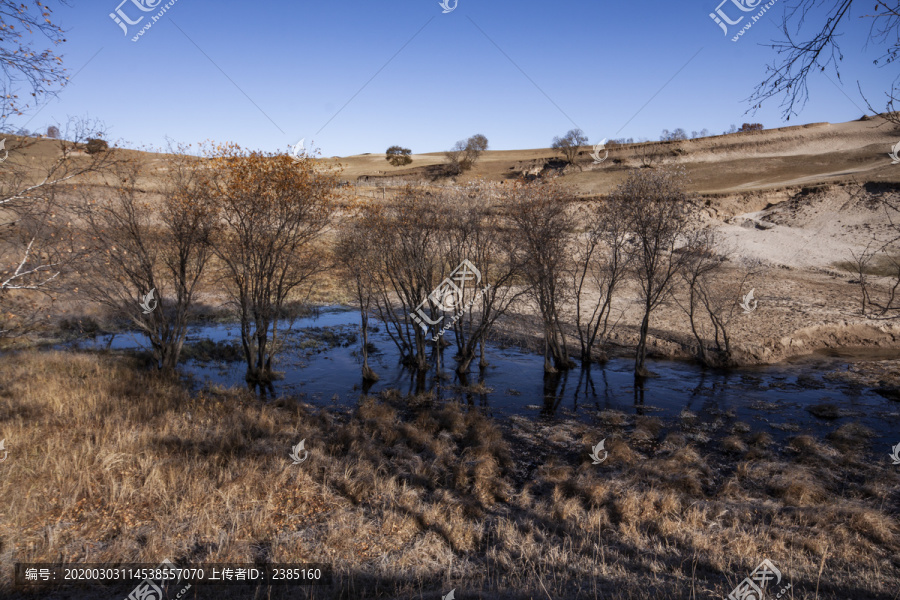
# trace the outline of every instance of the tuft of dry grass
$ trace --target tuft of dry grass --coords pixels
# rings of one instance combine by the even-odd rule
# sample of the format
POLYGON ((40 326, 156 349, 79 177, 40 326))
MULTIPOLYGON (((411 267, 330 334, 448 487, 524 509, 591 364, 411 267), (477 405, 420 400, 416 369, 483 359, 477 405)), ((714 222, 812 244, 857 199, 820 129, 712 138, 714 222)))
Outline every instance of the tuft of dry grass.
POLYGON ((727 453, 737 455, 742 455, 748 451, 748 445, 738 436, 731 435, 722 440, 722 448, 727 453))

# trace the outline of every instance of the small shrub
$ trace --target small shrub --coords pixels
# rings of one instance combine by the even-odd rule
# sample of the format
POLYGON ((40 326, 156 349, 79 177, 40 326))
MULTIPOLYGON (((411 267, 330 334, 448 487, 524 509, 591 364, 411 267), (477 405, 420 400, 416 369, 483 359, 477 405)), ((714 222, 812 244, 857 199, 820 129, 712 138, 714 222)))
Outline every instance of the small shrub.
POLYGON ((685 130, 681 128, 677 128, 677 129, 671 132, 665 128, 660 137, 660 141, 681 141, 689 139, 685 130))
POLYGON ((412 150, 395 145, 387 149, 386 154, 386 160, 396 167, 410 164, 413 160, 410 155, 412 150))
POLYGON ((107 142, 104 140, 96 138, 88 139, 85 149, 87 153, 91 155, 107 151, 109 147, 107 142))
POLYGON ((470 137, 466 140, 460 140, 449 150, 444 153, 445 155, 448 174, 453 175, 458 175, 471 169, 475 164, 483 152, 487 150, 488 146, 488 139, 480 133, 470 137))
POLYGON ((588 138, 581 129, 572 129, 567 132, 565 136, 561 137, 554 137, 551 147, 561 153, 569 164, 574 164, 577 158, 580 147, 588 144, 588 138))

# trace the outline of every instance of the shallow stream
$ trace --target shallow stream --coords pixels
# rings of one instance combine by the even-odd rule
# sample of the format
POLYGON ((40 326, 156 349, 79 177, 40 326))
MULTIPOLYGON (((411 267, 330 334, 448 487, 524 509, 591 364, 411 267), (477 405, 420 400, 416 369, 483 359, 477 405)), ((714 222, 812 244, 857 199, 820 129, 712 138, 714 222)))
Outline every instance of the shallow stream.
MULTIPOLYGON (((465 387, 453 371, 453 346, 444 351, 444 372, 438 377, 433 371, 419 381, 398 363, 398 352, 383 328, 374 327, 370 334, 370 365, 381 379, 367 390, 372 395, 390 387, 408 394, 422 388, 435 391, 436 398, 459 398, 493 416, 523 415, 542 419, 574 418, 588 422, 599 420, 601 411, 610 410, 672 418, 690 410, 702 422, 718 425, 715 429, 728 431, 733 423, 742 422, 779 438, 801 432, 824 436, 845 423, 857 421, 875 432, 874 444, 894 445, 900 441, 900 402, 883 397, 870 388, 848 382, 840 375, 855 357, 841 356, 817 356, 783 365, 723 371, 677 361, 651 361, 650 368, 657 375, 636 386, 631 359, 614 359, 586 370, 577 368, 557 378, 544 378, 542 357, 516 348, 488 344, 487 351, 488 368, 481 374, 475 365, 465 387), (827 419, 810 413, 809 407, 831 405, 827 419)), ((362 391, 359 351, 359 315, 354 311, 329 307, 280 330, 285 346, 278 356, 277 370, 285 374, 268 393, 294 396, 313 405, 355 406, 362 391)), ((188 359, 183 368, 195 386, 220 385, 227 387, 244 385, 245 367, 239 355, 239 328, 233 324, 192 326, 187 341, 188 359)), ((103 335, 66 345, 70 348, 128 350, 141 349, 146 341, 134 334, 103 335)))

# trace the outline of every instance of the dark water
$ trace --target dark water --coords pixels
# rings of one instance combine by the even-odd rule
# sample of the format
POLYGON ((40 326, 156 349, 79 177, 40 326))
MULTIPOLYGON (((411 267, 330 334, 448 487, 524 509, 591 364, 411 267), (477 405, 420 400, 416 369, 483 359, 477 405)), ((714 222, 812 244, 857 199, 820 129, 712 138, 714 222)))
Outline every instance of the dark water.
MULTIPOLYGON (((419 385, 436 392, 438 398, 460 398, 493 416, 522 415, 545 419, 576 418, 589 422, 597 420, 601 410, 675 418, 685 410, 695 413, 700 421, 720 426, 716 428, 726 432, 734 422, 745 422, 755 430, 765 430, 777 438, 803 432, 822 436, 848 422, 858 422, 875 431, 874 444, 900 443, 900 402, 888 400, 872 390, 825 376, 847 368, 848 357, 821 357, 778 366, 727 371, 709 370, 690 363, 654 360, 650 366, 655 375, 638 388, 635 383, 632 360, 615 359, 587 370, 576 369, 555 379, 544 379, 542 357, 522 350, 488 345, 487 356, 490 366, 481 374, 475 364, 467 382, 476 385, 477 394, 463 386, 453 371, 453 346, 444 352, 445 371, 438 377, 433 371, 419 381, 398 363, 398 353, 384 330, 376 328, 369 335, 374 348, 369 364, 382 378, 367 391, 372 395, 390 387, 411 394, 419 385), (835 404, 841 411, 838 419, 823 419, 812 415, 806 408, 823 403, 835 404)), ((290 329, 280 329, 286 344, 278 359, 277 370, 284 373, 284 379, 274 383, 274 394, 294 396, 313 405, 355 406, 363 390, 360 372, 358 313, 341 309, 326 309, 311 317, 297 320, 290 329)), ((244 385, 245 366, 238 360, 190 358, 183 368, 197 386, 217 384, 227 387, 244 385)), ((187 344, 195 348, 206 340, 238 349, 239 329, 233 323, 192 327, 187 344)), ((137 349, 145 342, 140 335, 119 334, 102 336, 68 346, 87 349, 137 349)))

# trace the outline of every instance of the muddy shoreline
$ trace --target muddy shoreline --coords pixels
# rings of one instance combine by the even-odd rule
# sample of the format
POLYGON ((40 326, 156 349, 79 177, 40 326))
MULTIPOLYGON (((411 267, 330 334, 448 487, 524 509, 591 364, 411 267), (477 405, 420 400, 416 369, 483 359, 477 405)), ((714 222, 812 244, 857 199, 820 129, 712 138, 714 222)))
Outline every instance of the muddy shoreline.
MULTIPOLYGON (((883 363, 885 377, 895 385, 900 385, 900 324, 882 323, 876 324, 855 323, 846 325, 818 326, 799 329, 790 335, 735 347, 733 363, 727 366, 716 366, 717 370, 737 370, 755 367, 786 366, 806 361, 839 360, 850 363, 865 362, 883 363)), ((695 365, 703 364, 696 356, 694 339, 679 333, 652 328, 648 342, 648 358, 653 359, 680 361, 695 365)), ((542 340, 540 336, 523 330, 521 323, 528 319, 517 316, 507 318, 505 326, 491 336, 492 341, 502 345, 513 345, 535 353, 541 354, 542 340), (511 320, 518 322, 514 328, 508 325, 511 320)), ((595 363, 611 358, 634 359, 638 334, 624 327, 613 333, 607 346, 601 351, 594 351, 595 363)), ((577 355, 577 337, 570 335, 569 342, 570 355, 577 355)), ((533 319, 528 324, 533 330, 537 328, 537 321, 533 319)))

